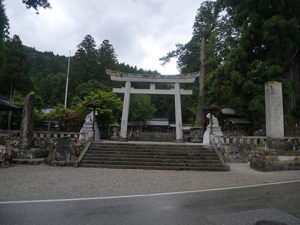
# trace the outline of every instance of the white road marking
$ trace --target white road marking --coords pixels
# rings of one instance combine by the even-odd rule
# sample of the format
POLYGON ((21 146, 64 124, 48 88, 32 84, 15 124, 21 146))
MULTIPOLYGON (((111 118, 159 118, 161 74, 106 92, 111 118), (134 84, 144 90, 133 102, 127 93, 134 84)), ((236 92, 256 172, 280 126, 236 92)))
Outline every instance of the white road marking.
POLYGON ((96 197, 84 198, 62 199, 58 199, 38 200, 33 200, 13 201, 6 201, 0 202, 0 204, 14 204, 35 203, 41 203, 58 202, 79 201, 95 200, 116 199, 128 198, 147 197, 161 196, 170 195, 177 195, 181 194, 198 193, 216 191, 230 190, 237 189, 242 189, 256 187, 285 184, 294 183, 300 182, 300 180, 293 180, 289 181, 285 181, 268 183, 249 185, 241 186, 230 187, 220 188, 207 189, 199 190, 188 191, 176 192, 158 193, 148 194, 130 195, 118 196, 96 197))

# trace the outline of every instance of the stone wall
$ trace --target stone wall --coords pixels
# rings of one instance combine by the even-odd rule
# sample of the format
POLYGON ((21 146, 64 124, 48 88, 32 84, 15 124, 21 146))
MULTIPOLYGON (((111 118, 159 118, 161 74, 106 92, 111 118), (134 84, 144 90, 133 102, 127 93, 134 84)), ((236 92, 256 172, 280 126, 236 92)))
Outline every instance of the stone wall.
MULTIPOLYGON (((55 154, 56 152, 57 145, 60 139, 64 138, 65 137, 69 137, 71 142, 73 143, 73 146, 76 146, 76 143, 78 139, 79 133, 75 132, 59 132, 39 131, 34 131, 33 134, 32 143, 33 141, 32 147, 30 151, 31 158, 44 158, 48 157, 49 154, 55 154)), ((21 152, 20 149, 20 135, 18 131, 15 131, 11 132, 6 134, 8 135, 4 135, 0 136, 0 144, 3 145, 7 145, 8 140, 10 134, 11 138, 11 146, 12 154, 13 158, 22 158, 21 152)), ((75 147, 71 150, 74 151, 76 155, 77 153, 75 152, 80 151, 75 147)))
MULTIPOLYGON (((223 137, 215 137, 214 143, 223 157, 226 162, 249 162, 252 157, 251 154, 259 150, 268 150, 268 148, 274 146, 274 142, 270 142, 269 138, 258 136, 243 136, 239 137, 235 136, 225 136, 223 137)), ((299 152, 300 150, 300 138, 294 137, 287 137, 280 141, 277 145, 281 146, 283 144, 280 142, 284 142, 284 145, 291 147, 290 151, 299 152)), ((286 150, 288 149, 283 149, 286 150)), ((276 144, 276 140, 275 143, 276 144)))

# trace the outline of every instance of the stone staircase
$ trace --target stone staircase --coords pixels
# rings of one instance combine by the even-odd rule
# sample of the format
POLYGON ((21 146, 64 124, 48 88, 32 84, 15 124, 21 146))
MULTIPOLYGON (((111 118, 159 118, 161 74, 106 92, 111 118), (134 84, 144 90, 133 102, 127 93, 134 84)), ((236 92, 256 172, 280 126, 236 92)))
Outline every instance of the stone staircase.
POLYGON ((113 142, 109 143, 92 143, 80 162, 79 166, 84 167, 118 168, 127 169, 148 169, 171 170, 184 170, 219 171, 226 171, 225 167, 220 160, 218 156, 210 147, 201 145, 171 144, 133 143, 124 143, 113 142))

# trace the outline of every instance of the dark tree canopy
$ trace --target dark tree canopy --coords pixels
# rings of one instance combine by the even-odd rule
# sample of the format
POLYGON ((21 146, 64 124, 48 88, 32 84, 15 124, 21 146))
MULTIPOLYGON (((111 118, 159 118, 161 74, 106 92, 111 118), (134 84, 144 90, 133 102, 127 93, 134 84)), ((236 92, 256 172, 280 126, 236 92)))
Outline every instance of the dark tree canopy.
POLYGON ((38 10, 38 8, 51 8, 50 3, 49 4, 48 0, 22 0, 22 1, 26 6, 28 8, 34 8, 37 12, 38 10))
POLYGON ((5 9, 3 4, 3 0, 0 0, 0 41, 3 42, 5 37, 7 36, 9 32, 8 33, 9 26, 8 19, 5 13, 5 9))

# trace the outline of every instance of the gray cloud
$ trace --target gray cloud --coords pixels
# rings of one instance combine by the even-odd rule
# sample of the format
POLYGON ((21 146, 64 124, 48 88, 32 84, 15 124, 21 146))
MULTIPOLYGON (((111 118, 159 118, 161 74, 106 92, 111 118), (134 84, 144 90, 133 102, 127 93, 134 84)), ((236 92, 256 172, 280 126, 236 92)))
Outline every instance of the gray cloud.
POLYGON ((82 40, 85 35, 89 34, 93 36, 99 46, 104 39, 108 39, 113 45, 118 56, 119 61, 135 66, 142 67, 146 69, 155 69, 164 73, 174 73, 176 72, 174 63, 166 68, 162 68, 158 59, 174 48, 175 44, 179 42, 183 43, 189 40, 192 34, 192 27, 197 8, 200 6, 199 0, 187 0, 183 1, 179 0, 117 0, 91 0, 87 1, 81 0, 50 0, 53 9, 40 10, 40 15, 36 15, 33 10, 27 10, 20 0, 5 0, 6 10, 9 20, 12 34, 18 34, 25 45, 34 47, 39 50, 44 51, 52 51, 57 54, 67 55, 70 48, 74 55, 76 47, 82 40))

